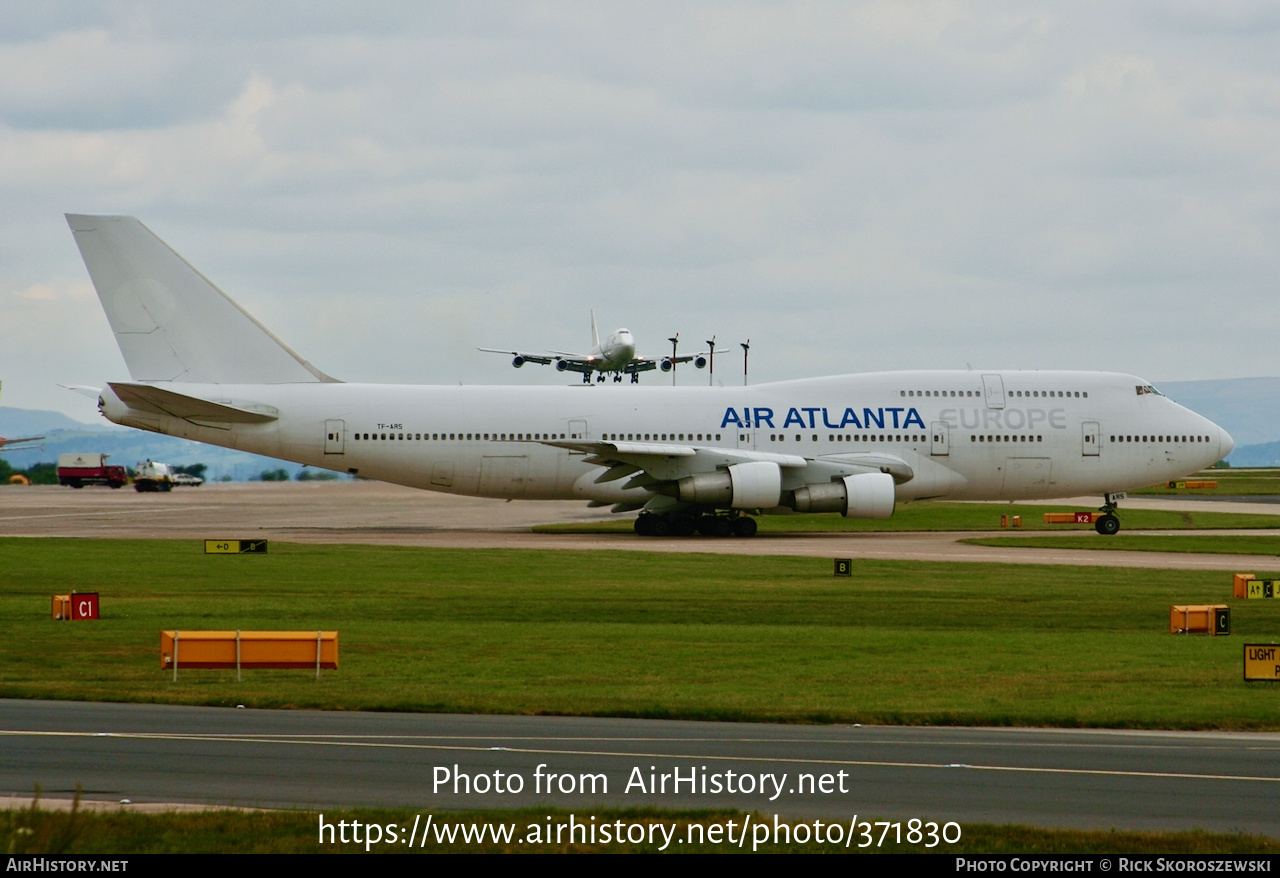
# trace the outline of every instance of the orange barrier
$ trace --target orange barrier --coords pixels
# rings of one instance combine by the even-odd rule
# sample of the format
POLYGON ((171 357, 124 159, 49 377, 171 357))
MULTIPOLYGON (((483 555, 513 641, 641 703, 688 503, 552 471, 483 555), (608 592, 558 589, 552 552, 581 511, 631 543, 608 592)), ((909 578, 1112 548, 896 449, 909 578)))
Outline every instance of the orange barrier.
POLYGON ((318 678, 321 669, 336 669, 338 665, 338 631, 179 631, 161 631, 161 669, 173 668, 175 681, 179 667, 191 668, 236 669, 238 679, 241 669, 292 669, 315 668, 318 678))
POLYGON ((1248 598, 1248 582, 1255 580, 1255 575, 1251 573, 1236 573, 1233 577, 1233 592, 1232 596, 1235 598, 1248 598))
POLYGON ((1212 489, 1218 487, 1218 482, 1214 480, 1187 480, 1185 481, 1172 481, 1167 483, 1166 487, 1172 489, 1212 489))
POLYGON ((79 593, 73 592, 68 595, 52 595, 51 615, 54 620, 90 620, 99 618, 99 593, 79 593))
POLYGON ((1170 633, 1202 633, 1212 635, 1226 635, 1230 633, 1230 609, 1225 605, 1175 605, 1170 607, 1170 633))
POLYGON ((1044 520, 1045 524, 1093 524, 1105 513, 1082 511, 1080 512, 1058 513, 1044 513, 1044 520))

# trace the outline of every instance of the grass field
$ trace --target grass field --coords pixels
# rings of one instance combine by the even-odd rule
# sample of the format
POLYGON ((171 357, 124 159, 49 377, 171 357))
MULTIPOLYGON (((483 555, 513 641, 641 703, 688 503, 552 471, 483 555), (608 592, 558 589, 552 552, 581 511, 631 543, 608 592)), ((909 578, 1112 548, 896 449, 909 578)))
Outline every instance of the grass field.
POLYGON ((1280 690, 1241 682, 1242 642, 1280 640, 1280 602, 1234 602, 1232 638, 1176 637, 1166 633, 1169 604, 1220 602, 1230 595, 1230 578, 1221 572, 857 561, 852 579, 834 578, 830 559, 593 552, 529 552, 276 544, 267 556, 205 556, 198 542, 0 539, 0 696, 280 707, 667 717, 738 720, 1245 729, 1280 729, 1280 690), (304 671, 255 671, 238 683, 230 671, 187 671, 175 684, 159 665, 159 631, 167 629, 339 629, 342 667, 318 680, 304 671), (70 623, 49 620, 49 595, 73 590, 102 593, 102 620, 70 623))
MULTIPOLYGON (((761 533, 943 531, 987 531, 1000 529, 1001 516, 1021 516, 1023 531, 1045 530, 1060 531, 1074 526, 1045 524, 1043 515, 1051 511, 1075 511, 1077 507, 1011 504, 920 501, 899 505, 890 519, 847 519, 834 514, 775 515, 757 517, 761 533)), ((1227 529, 1280 527, 1280 506, 1276 515, 1226 513, 1211 511, 1181 512, 1124 508, 1119 512, 1124 529, 1227 529)), ((540 533, 632 533, 632 519, 625 520, 539 525, 532 529, 540 533)), ((1092 511, 1096 505, 1079 507, 1080 511, 1092 511)))
POLYGON ((1280 569, 1280 537, 1271 536, 1201 535, 1156 535, 1123 533, 1106 537, 1095 535, 1067 535, 1051 537, 991 537, 963 539, 964 543, 983 546, 1002 547, 1071 549, 1093 549, 1160 552, 1255 555, 1265 556, 1258 561, 1280 569))
POLYGON ((1191 498, 1202 496, 1280 496, 1280 469, 1269 468, 1241 469, 1226 468, 1203 471, 1187 478, 1194 480, 1209 480, 1219 482, 1216 488, 1169 488, 1165 485, 1154 486, 1128 493, 1146 496, 1183 496, 1191 498))

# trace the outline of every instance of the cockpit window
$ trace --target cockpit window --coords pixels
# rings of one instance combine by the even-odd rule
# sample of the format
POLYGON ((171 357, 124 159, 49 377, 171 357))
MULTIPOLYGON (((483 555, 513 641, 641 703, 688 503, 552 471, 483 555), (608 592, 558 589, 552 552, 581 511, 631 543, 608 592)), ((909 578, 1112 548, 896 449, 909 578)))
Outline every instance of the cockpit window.
POLYGON ((1136 391, 1137 395, 1152 394, 1159 396, 1164 396, 1156 387, 1149 385, 1136 385, 1136 391))

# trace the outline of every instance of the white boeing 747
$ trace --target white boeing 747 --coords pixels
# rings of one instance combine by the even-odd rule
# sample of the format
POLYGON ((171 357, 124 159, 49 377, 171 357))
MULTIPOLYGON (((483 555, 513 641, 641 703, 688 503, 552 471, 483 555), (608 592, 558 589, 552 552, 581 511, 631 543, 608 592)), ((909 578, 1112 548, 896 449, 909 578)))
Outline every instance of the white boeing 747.
POLYGON ((639 535, 703 534, 751 536, 757 530, 753 514, 768 512, 833 512, 849 517, 888 518, 897 502, 916 499, 1013 500, 1098 494, 1103 500, 1098 532, 1118 532, 1115 504, 1124 491, 1175 479, 1210 465, 1232 451, 1232 438, 1217 425, 1167 399, 1141 377, 1094 371, 903 371, 826 377, 738 387, 643 387, 627 388, 369 385, 343 382, 326 375, 285 345, 133 217, 68 215, 69 223, 133 380, 110 382, 100 390, 99 411, 115 423, 427 490, 491 498, 579 499, 620 512, 642 510, 634 526, 639 535))
POLYGON ((572 371, 582 373, 584 384, 590 384, 594 372, 599 382, 604 382, 606 373, 612 373, 615 382, 620 382, 624 374, 631 375, 631 383, 638 383, 639 373, 656 369, 669 373, 677 364, 692 361, 699 370, 707 366, 708 359, 705 353, 657 358, 636 356, 634 336, 627 328, 620 328, 609 334, 604 342, 600 340, 593 311, 591 311, 591 325, 593 348, 589 353, 581 354, 559 351, 532 353, 490 348, 478 348, 483 352, 511 354, 513 367, 520 368, 527 363, 546 365, 554 363, 557 371, 572 371))

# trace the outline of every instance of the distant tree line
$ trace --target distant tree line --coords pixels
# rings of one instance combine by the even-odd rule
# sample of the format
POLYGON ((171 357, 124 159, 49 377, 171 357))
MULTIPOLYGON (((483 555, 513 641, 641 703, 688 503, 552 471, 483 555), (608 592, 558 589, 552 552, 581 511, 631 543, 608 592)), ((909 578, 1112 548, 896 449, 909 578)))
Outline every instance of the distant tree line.
MULTIPOLYGON (((17 475, 25 477, 30 484, 58 484, 56 463, 52 462, 37 463, 24 469, 15 468, 0 458, 0 485, 10 483, 10 477, 17 475)), ((339 474, 325 470, 302 469, 296 476, 297 481, 332 481, 340 478, 339 474)), ((207 480, 208 465, 201 463, 170 466, 174 473, 183 473, 207 480)), ((287 470, 282 468, 262 471, 254 480, 261 481, 290 481, 290 476, 287 470)), ((231 476, 223 476, 221 481, 232 481, 231 476)), ((130 476, 135 475, 133 468, 127 467, 130 476)))
MULTIPOLYGON (((333 481, 339 478, 338 474, 325 470, 302 469, 296 476, 296 481, 333 481)), ((260 473, 257 480, 267 482, 289 481, 289 474, 283 467, 272 470, 265 470, 260 473)))
POLYGON ((0 484, 9 484, 12 476, 24 476, 30 484, 58 484, 56 464, 51 462, 37 463, 25 469, 18 469, 11 466, 7 461, 0 459, 0 484))

